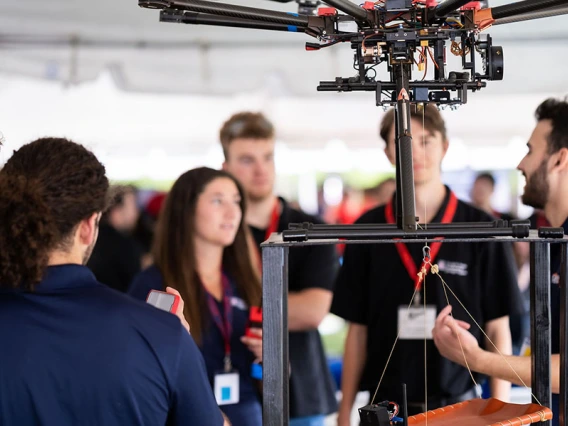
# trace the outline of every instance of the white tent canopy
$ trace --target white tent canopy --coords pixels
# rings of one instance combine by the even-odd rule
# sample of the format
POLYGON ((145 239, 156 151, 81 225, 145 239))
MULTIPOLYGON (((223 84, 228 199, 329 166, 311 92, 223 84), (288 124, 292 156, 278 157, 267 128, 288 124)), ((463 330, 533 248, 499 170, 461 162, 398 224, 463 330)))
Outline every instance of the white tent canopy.
MULTIPOLYGON (((388 170, 376 132, 382 109, 375 107, 373 93, 317 93, 317 82, 352 75, 352 52, 346 44, 315 52, 304 52, 304 42, 313 40, 302 34, 159 23, 157 11, 138 8, 136 0, 101 0, 94 2, 75 0, 29 0, 4 4, 0 16, 0 129, 6 140, 0 159, 5 161, 11 150, 41 135, 64 135, 89 145, 107 160, 112 177, 175 178, 179 172, 198 164, 220 165, 221 157, 217 132, 222 122, 233 112, 244 109, 262 110, 273 120, 278 131, 280 172, 288 173, 307 171, 388 170)), ((533 125, 533 109, 547 96, 568 93, 568 16, 490 28, 495 45, 503 45, 505 54, 505 81, 488 82, 488 87, 469 96, 468 104, 456 111, 446 112, 452 145, 446 165, 452 168, 514 168, 533 125)), ((233 1, 238 4, 294 11, 295 3, 283 4, 263 0, 233 1)), ((491 0, 492 7, 508 2, 491 0)))

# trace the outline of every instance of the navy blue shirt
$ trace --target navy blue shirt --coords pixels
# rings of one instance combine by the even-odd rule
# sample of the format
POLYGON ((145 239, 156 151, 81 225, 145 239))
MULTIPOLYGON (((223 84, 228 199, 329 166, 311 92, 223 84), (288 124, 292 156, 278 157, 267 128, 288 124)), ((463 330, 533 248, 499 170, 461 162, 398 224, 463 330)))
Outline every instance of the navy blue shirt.
MULTIPOLYGON (((231 361, 233 366, 239 373, 239 386, 240 396, 238 404, 223 405, 221 409, 229 418, 233 426, 261 426, 262 422, 261 417, 262 412, 257 390, 250 374, 252 364, 255 358, 253 353, 240 341, 240 337, 244 335, 250 309, 239 295, 234 280, 230 280, 232 286, 233 294, 231 302, 233 319, 231 341, 231 361)), ((213 387, 215 374, 223 371, 225 352, 223 336, 218 328, 212 320, 206 320, 202 341, 200 348, 204 358, 210 383, 213 387)), ((165 290, 162 274, 156 266, 151 266, 135 278, 129 289, 129 294, 140 300, 145 300, 150 290, 165 290)), ((218 303, 219 312, 223 312, 222 304, 218 303)))
POLYGON ((90 270, 81 265, 61 265, 47 268, 44 278, 32 292, 0 288, 0 339, 3 343, 0 352, 0 425, 5 426, 58 426, 99 425, 111 426, 136 425, 173 425, 222 426, 223 420, 207 381, 203 360, 193 340, 175 316, 133 299, 98 282, 90 270))

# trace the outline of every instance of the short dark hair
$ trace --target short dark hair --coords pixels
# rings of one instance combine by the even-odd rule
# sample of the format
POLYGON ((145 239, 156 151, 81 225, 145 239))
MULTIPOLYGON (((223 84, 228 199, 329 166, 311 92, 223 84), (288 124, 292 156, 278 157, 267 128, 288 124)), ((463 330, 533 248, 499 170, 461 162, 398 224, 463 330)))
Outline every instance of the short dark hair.
POLYGON ((491 173, 487 172, 482 172, 484 173, 480 173, 476 176, 475 181, 484 180, 482 179, 489 181, 494 188, 495 184, 495 179, 493 175, 491 173))
POLYGON ((273 139, 275 132, 273 124, 260 112, 240 112, 230 117, 223 125, 220 131, 220 140, 223 148, 223 152, 226 160, 228 159, 228 148, 232 141, 239 138, 256 139, 273 139))
POLYGON ((15 152, 0 172, 0 287, 18 287, 31 290, 42 279, 52 250, 66 247, 74 230, 80 222, 105 208, 108 183, 104 167, 97 159, 94 154, 82 146, 69 140, 60 138, 42 138, 23 146, 15 152))
MULTIPOLYGON (((423 109, 416 107, 418 106, 414 104, 410 106, 411 114, 410 113, 411 119, 415 119, 421 122, 424 118, 424 128, 432 133, 436 132, 440 132, 443 140, 447 140, 447 132, 444 120, 437 108, 432 104, 426 104, 423 109)), ((380 136, 388 145, 388 137, 391 130, 395 123, 394 116, 394 108, 391 108, 384 116, 380 125, 380 136)))
POLYGON ((552 130, 547 141, 548 149, 548 153, 552 154, 563 148, 568 148, 568 98, 564 98, 564 100, 553 98, 547 99, 538 106, 535 112, 536 121, 551 120, 552 124, 552 130))

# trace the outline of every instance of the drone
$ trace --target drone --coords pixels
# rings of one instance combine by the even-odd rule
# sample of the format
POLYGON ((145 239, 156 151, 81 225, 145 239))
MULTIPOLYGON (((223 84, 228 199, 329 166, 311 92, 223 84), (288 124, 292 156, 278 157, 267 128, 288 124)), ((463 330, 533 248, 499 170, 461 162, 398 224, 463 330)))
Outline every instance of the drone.
MULTIPOLYGON (((202 0, 138 0, 141 7, 160 10, 160 21, 196 25, 207 25, 302 33, 315 38, 318 42, 306 42, 306 51, 316 51, 342 43, 349 43, 354 51, 354 67, 357 75, 321 82, 316 90, 341 92, 364 91, 374 92, 376 106, 395 106, 395 129, 397 184, 397 228, 412 237, 417 235, 412 163, 412 137, 410 129, 410 104, 419 108, 431 103, 441 108, 454 108, 467 102, 468 92, 476 92, 487 86, 487 81, 503 80, 504 74, 504 55, 502 46, 494 46, 491 36, 484 33, 490 26, 567 14, 566 0, 527 0, 492 8, 482 7, 482 2, 467 0, 446 0, 438 4, 437 0, 387 0, 365 1, 359 5, 347 0, 326 0, 321 8, 319 0, 297 0, 300 13, 290 13, 202 0), (462 70, 449 71, 446 60, 450 53, 461 58, 462 70), (377 66, 386 66, 385 78, 378 79, 377 66), (420 78, 413 78, 414 69, 420 78), (425 78, 433 74, 432 80, 425 78), (428 73, 429 66, 433 72, 428 73)), ((274 0, 284 4, 291 0, 274 0)))

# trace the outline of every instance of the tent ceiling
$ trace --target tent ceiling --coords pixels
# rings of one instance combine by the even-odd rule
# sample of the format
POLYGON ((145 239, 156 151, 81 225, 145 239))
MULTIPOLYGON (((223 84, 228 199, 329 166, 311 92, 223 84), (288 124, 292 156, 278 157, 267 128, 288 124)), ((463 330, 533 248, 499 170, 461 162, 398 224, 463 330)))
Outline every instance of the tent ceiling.
MULTIPOLYGON (((61 81, 69 85, 95 79, 103 69, 109 69, 119 87, 131 91, 224 95, 265 89, 275 96, 329 96, 325 94, 317 95, 315 88, 320 80, 331 80, 338 76, 352 75, 352 52, 346 44, 317 52, 305 52, 303 44, 311 39, 305 35, 229 28, 158 23, 158 11, 138 8, 136 0, 99 0, 95 2, 80 0, 27 0, 5 4, 0 18, 0 47, 1 51, 0 72, 61 81)), ((568 16, 491 28, 489 32, 497 45, 503 45, 505 54, 505 81, 489 83, 492 93, 523 93, 564 90, 568 85, 568 75, 565 70, 568 63, 568 16)), ((262 0, 232 1, 239 4, 291 11, 295 10, 295 3, 283 4, 262 0)), ((491 0, 491 6, 508 3, 502 0, 491 0)))

